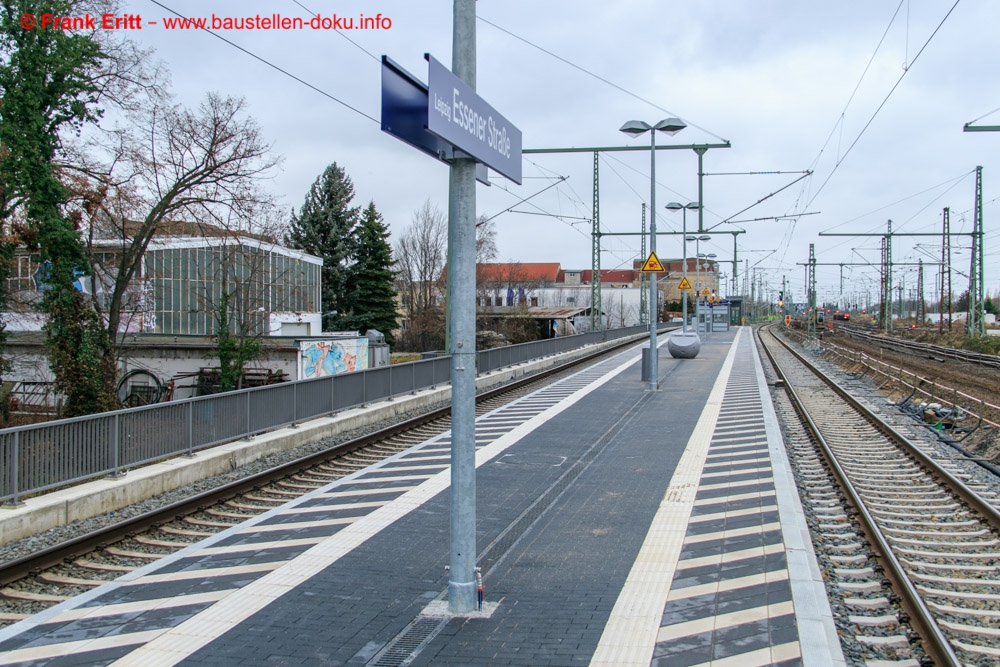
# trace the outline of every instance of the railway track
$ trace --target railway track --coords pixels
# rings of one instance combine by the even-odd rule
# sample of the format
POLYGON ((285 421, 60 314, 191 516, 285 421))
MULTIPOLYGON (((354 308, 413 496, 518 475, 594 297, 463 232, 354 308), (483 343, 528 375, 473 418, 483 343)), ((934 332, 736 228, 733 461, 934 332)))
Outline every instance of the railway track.
MULTIPOLYGON (((416 445, 450 429, 450 407, 446 406, 420 416, 240 480, 160 508, 8 563, 0 564, 0 627, 14 623, 195 543, 416 445)), ((596 362, 632 343, 625 343, 478 395, 476 415, 487 413, 586 365, 596 362)))
POLYGON ((1000 368, 1000 356, 963 350, 949 347, 918 342, 895 337, 875 334, 865 328, 852 325, 842 325, 838 328, 849 336, 867 341, 871 344, 906 353, 922 356, 939 362, 949 359, 994 368, 1000 368))
POLYGON ((931 446, 912 442, 863 405, 765 328, 758 335, 801 419, 807 424, 811 442, 789 443, 797 450, 803 496, 822 520, 820 540, 833 552, 834 573, 857 614, 850 619, 861 643, 885 659, 914 662, 919 649, 937 665, 996 665, 1000 659, 1000 500, 984 486, 978 485, 951 460, 940 457, 931 446), (892 592, 888 595, 880 573, 887 579, 892 592), (861 535, 869 546, 864 550, 861 535))

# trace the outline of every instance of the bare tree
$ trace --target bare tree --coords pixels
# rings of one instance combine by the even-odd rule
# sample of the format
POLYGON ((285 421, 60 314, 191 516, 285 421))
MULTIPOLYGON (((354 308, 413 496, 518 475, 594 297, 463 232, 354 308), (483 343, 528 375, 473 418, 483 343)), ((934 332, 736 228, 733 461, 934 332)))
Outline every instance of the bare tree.
POLYGON ((604 313, 609 325, 613 327, 624 327, 638 322, 638 308, 632 298, 625 299, 625 289, 611 289, 604 291, 602 302, 604 313))
MULTIPOLYGON (((89 32, 89 37, 99 45, 102 56, 97 67, 89 73, 89 81, 95 90, 96 102, 104 107, 125 112, 135 112, 151 99, 164 100, 164 91, 169 87, 169 75, 163 63, 155 58, 153 49, 141 47, 132 37, 130 30, 110 30, 99 27, 89 32)), ((121 0, 71 0, 74 15, 120 15, 129 10, 127 4, 121 0)))
POLYGON ((191 221, 236 232, 252 232, 262 219, 273 219, 274 206, 271 196, 260 188, 260 183, 279 162, 263 139, 256 123, 246 115, 243 100, 210 93, 196 112, 153 99, 129 115, 129 120, 79 150, 71 164, 64 165, 65 180, 75 195, 73 213, 83 228, 86 246, 93 265, 90 280, 91 293, 107 295, 98 304, 113 346, 108 354, 116 354, 136 277, 140 275, 143 259, 151 241, 172 224, 191 221))
POLYGON ((403 310, 408 320, 408 331, 404 331, 403 344, 408 347, 418 346, 423 347, 443 340, 443 319, 440 315, 441 278, 445 267, 447 248, 447 219, 443 212, 428 200, 414 214, 410 225, 400 236, 394 252, 398 274, 398 282, 403 300, 403 310))
POLYGON ((494 261, 498 255, 497 238, 497 230, 494 222, 484 216, 480 216, 476 225, 476 258, 477 264, 485 263, 494 261))

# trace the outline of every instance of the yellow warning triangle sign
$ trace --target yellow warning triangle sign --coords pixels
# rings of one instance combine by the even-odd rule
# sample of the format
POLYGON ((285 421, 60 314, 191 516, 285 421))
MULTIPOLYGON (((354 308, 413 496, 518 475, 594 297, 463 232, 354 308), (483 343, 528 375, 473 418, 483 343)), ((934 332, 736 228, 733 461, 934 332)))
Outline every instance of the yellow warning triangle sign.
POLYGON ((678 289, 682 290, 686 290, 691 289, 691 285, 687 278, 683 277, 679 284, 678 289))
POLYGON ((651 251, 641 270, 643 272, 662 272, 665 270, 662 264, 654 252, 651 251))

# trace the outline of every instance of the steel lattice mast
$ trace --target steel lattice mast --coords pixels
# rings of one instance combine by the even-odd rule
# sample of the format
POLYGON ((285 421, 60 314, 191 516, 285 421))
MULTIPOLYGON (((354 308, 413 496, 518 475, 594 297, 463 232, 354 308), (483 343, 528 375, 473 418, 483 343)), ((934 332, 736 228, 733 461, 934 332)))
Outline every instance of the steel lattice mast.
POLYGON ((881 322, 882 330, 886 332, 892 332, 892 317, 891 313, 892 299, 892 225, 891 218, 887 223, 887 232, 882 241, 882 263, 881 267, 882 275, 881 285, 882 289, 881 300, 881 322))
POLYGON ((817 346, 816 337, 817 306, 816 297, 816 267, 815 244, 810 244, 809 249, 809 262, 807 266, 807 291, 808 295, 807 328, 807 340, 806 347, 813 350, 817 346))
POLYGON ((978 337, 985 336, 985 309, 983 267, 983 225, 982 202, 982 167, 978 166, 976 170, 975 198, 969 281, 969 290, 967 324, 967 334, 971 337, 978 337))
POLYGON ((952 309, 953 297, 951 277, 951 258, 950 209, 946 206, 943 210, 942 227, 942 262, 941 285, 941 305, 939 313, 939 330, 943 332, 943 314, 946 307, 948 314, 948 330, 951 331, 952 325, 952 309))

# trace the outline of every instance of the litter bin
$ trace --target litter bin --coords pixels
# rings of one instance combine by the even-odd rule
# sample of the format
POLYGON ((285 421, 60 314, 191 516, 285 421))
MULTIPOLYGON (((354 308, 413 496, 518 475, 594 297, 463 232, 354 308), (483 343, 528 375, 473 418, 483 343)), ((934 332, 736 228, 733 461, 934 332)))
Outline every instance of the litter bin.
POLYGON ((650 356, 649 358, 650 347, 648 343, 641 348, 641 379, 644 383, 649 381, 649 370, 650 356))

